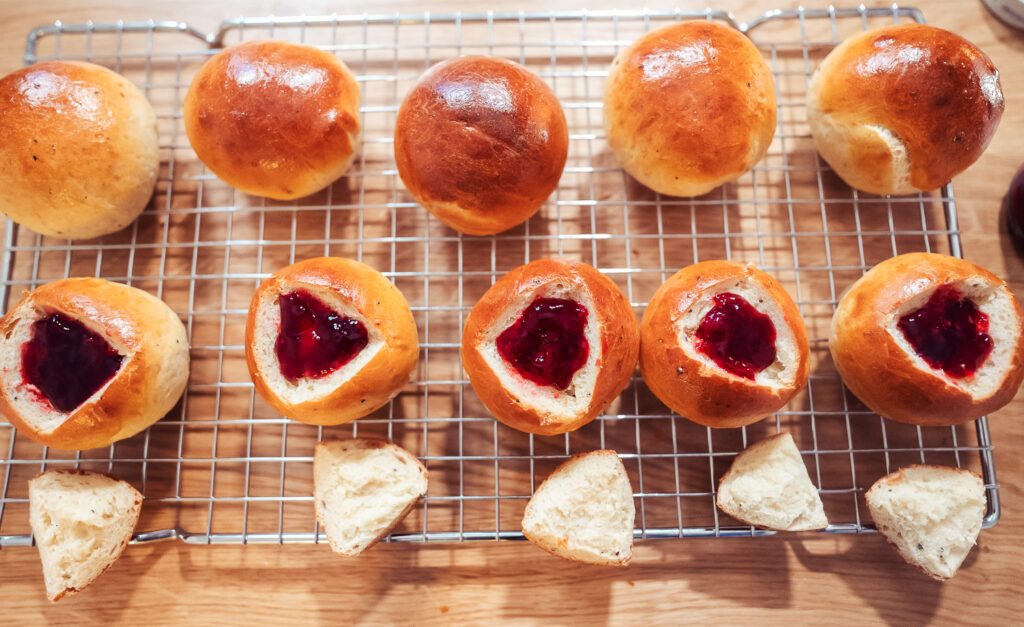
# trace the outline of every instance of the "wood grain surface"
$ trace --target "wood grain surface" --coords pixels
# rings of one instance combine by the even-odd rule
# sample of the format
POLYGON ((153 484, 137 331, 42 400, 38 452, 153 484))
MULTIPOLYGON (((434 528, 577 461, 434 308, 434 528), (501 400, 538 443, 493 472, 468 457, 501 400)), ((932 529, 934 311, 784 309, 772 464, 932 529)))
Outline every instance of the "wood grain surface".
MULTIPOLYGON (((1019 394, 1013 403, 990 418, 1003 510, 1000 524, 984 533, 957 577, 943 584, 929 580, 904 563, 877 534, 842 536, 799 534, 760 538, 653 540, 638 542, 632 565, 620 570, 566 563, 522 542, 381 545, 356 558, 342 561, 323 545, 193 546, 174 541, 130 546, 122 558, 88 590, 53 606, 46 602, 37 553, 32 547, 11 547, 0 550, 0 600, 4 607, 1 622, 16 624, 189 624, 403 622, 448 624, 465 622, 667 624, 683 622, 758 623, 1019 623, 1024 607, 1024 488, 1024 462, 1017 449, 1024 440, 1024 396, 1019 394)), ((918 2, 931 24, 954 30, 982 47, 1000 69, 1007 107, 999 131, 983 158, 955 181, 965 257, 1006 278, 1016 293, 1024 294, 1024 259, 1011 245, 999 210, 1011 178, 1024 159, 1024 36, 993 19, 978 0, 918 2)), ((344 2, 155 0, 141 4, 127 0, 34 1, 0 3, 0 74, 21 66, 25 34, 34 26, 60 19, 67 23, 146 19, 184 19, 210 31, 222 19, 239 15, 361 13, 365 4, 344 2)), ((531 7, 505 0, 488 3, 446 1, 434 3, 382 0, 373 5, 372 11, 516 10, 531 7)), ((796 7, 796 2, 716 2, 746 20, 768 9, 796 7)), ((555 1, 536 9, 613 8, 614 2, 555 1)), ((678 1, 673 7, 701 10, 705 5, 678 1)), ((651 2, 652 8, 667 8, 671 4, 651 2)))

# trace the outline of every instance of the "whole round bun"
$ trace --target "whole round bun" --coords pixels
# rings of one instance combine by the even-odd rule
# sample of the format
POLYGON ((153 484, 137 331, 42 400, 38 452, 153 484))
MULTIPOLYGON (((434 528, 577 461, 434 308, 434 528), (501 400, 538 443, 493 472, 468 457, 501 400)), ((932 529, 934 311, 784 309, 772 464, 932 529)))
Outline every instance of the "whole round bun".
POLYGON ((604 93, 604 120, 608 144, 625 169, 633 178, 658 193, 679 196, 698 196, 742 175, 763 157, 771 143, 776 127, 776 101, 773 77, 760 52, 748 38, 734 29, 708 20, 673 24, 650 32, 636 40, 613 60, 604 93))
POLYGON ((714 428, 741 427, 757 421, 781 409, 806 385, 809 371, 809 347, 805 327, 796 304, 780 284, 768 274, 749 264, 718 260, 703 262, 684 268, 671 277, 659 288, 650 302, 641 321, 640 372, 651 391, 671 409, 694 422, 714 428), (713 297, 723 293, 731 293, 739 296, 760 313, 769 317, 775 329, 775 361, 749 379, 729 372, 696 349, 694 336, 702 321, 714 306, 713 297))
POLYGON ((50 61, 28 66, 0 79, 0 210, 17 223, 41 234, 70 239, 92 238, 115 232, 129 225, 146 208, 155 186, 159 164, 156 115, 146 97, 127 79, 103 67, 89 63, 70 61, 50 61))
POLYGON ((973 44, 951 32, 918 23, 881 28, 851 37, 834 49, 814 72, 807 99, 808 120, 815 144, 822 157, 846 183, 857 189, 875 194, 906 194, 936 190, 972 164, 982 154, 994 134, 1005 105, 997 73, 990 59, 973 44))
POLYGON ((278 41, 250 41, 226 48, 208 60, 194 77, 184 100, 184 121, 188 138, 198 158, 221 179, 245 193, 281 200, 296 199, 319 191, 340 177, 354 160, 360 137, 360 89, 350 69, 334 55, 310 46, 278 41))
POLYGON ((841 298, 833 317, 829 345, 836 366, 846 386, 871 410, 889 419, 924 426, 950 426, 976 419, 1005 405, 1012 399, 1024 378, 1024 346, 1021 305, 1003 281, 983 268, 962 259, 931 253, 911 253, 892 258, 877 265, 855 282, 841 298), (933 368, 918 355, 896 325, 901 317, 922 307, 941 286, 951 286, 974 303, 988 318, 992 349, 988 357, 971 377, 953 378, 940 369, 933 368))
POLYGON ((471 235, 491 235, 519 225, 537 212, 558 184, 568 155, 568 130, 564 112, 554 93, 539 77, 517 63, 495 57, 467 56, 439 62, 424 73, 403 101, 397 116, 394 139, 395 160, 403 182, 419 203, 449 227, 471 235))
POLYGON ((628 384, 636 367, 639 347, 638 323, 629 302, 613 281, 589 265, 566 259, 541 259, 515 269, 494 283, 471 310, 463 332, 461 350, 463 366, 478 397, 499 421, 521 431, 542 435, 553 435, 575 430, 590 422, 612 402, 628 384), (562 390, 528 381, 500 356, 496 345, 497 337, 517 321, 527 307, 537 298, 570 299, 585 307, 588 313, 584 333, 589 349, 587 360, 574 374, 570 386, 562 390))
POLYGON ((408 381, 418 361, 419 349, 416 325, 406 300, 398 288, 378 271, 365 264, 346 258, 325 257, 305 260, 281 269, 261 284, 254 295, 249 309, 245 332, 245 349, 248 368, 256 389, 268 404, 283 415, 308 424, 331 425, 346 423, 369 414, 387 404, 408 381), (302 289, 338 314, 361 321, 368 333, 368 344, 345 365, 319 378, 301 377, 294 383, 283 377, 275 346, 282 324, 278 296, 302 289))
POLYGON ((139 289, 97 278, 69 278, 45 284, 26 294, 0 321, 0 412, 23 434, 47 446, 67 450, 77 450, 103 447, 136 434, 166 415, 174 406, 184 391, 189 375, 189 349, 185 327, 177 315, 161 300, 139 289), (120 367, 109 381, 71 412, 61 412, 53 406, 42 391, 27 381, 22 369, 22 346, 33 337, 33 323, 55 312, 73 319, 100 336, 123 357, 120 367))

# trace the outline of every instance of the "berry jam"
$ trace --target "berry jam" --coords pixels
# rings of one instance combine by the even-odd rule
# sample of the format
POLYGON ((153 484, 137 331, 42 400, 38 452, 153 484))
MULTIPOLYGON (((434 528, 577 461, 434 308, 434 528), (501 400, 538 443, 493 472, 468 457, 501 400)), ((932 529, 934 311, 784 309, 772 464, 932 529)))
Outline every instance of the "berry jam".
POLYGON ((26 382, 38 388, 54 408, 61 412, 68 413, 74 410, 108 382, 120 368, 123 358, 104 338, 88 329, 78 321, 59 313, 53 313, 32 323, 32 338, 23 345, 21 359, 23 376, 26 382))
POLYGON ((338 314, 308 292, 301 290, 279 296, 281 321, 279 334, 275 344, 275 349, 282 375, 292 383, 303 377, 320 378, 336 370, 351 361, 368 343, 368 331, 360 321, 338 314))
POLYGON ((696 349, 713 360, 718 366, 737 376, 753 380, 758 373, 774 363, 776 356, 775 342, 776 330, 769 317, 758 311, 740 296, 726 292, 713 297, 715 305, 704 317, 696 332, 696 349))
POLYGON ((568 388, 576 372, 586 363, 589 353, 589 345, 585 333, 588 312, 583 306, 571 300, 552 298, 536 298, 513 324, 499 335, 496 342, 499 354, 525 378, 539 385, 552 387, 562 391, 568 388))
POLYGON ((988 317, 978 309, 972 301, 963 297, 953 286, 945 285, 936 290, 923 307, 900 318, 898 328, 917 353, 933 368, 940 369, 952 378, 964 378, 973 375, 991 353, 993 346, 992 339, 987 333, 989 325, 988 317))

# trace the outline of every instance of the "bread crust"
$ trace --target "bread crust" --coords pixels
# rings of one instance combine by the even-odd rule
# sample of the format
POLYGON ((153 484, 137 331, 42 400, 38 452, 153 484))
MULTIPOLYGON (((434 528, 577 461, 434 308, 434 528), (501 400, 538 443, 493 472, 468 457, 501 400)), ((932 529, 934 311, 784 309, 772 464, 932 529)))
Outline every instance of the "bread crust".
POLYGON ((609 145, 627 172, 641 183, 659 193, 681 196, 697 196, 739 177, 763 157, 775 134, 777 114, 774 79, 761 53, 747 37, 733 28, 714 22, 701 20, 673 24, 650 32, 637 39, 613 60, 604 94, 604 121, 609 145))
POLYGON ((952 426, 976 419, 1005 405, 1013 398, 1024 377, 1024 319, 1020 304, 1003 281, 983 268, 962 259, 930 253, 910 253, 889 259, 877 265, 856 281, 840 299, 832 320, 829 348, 838 371, 849 390, 873 411, 889 419, 922 426, 952 426), (998 389, 987 398, 977 398, 952 384, 934 370, 922 370, 893 338, 886 328, 887 321, 905 301, 925 291, 947 284, 966 280, 977 276, 1009 295, 1015 314, 1015 344, 1012 350, 1012 363, 998 389))
MULTIPOLYGON (((570 554, 564 538, 557 538, 559 550, 552 546, 546 537, 534 536, 530 534, 526 520, 532 515, 530 511, 530 503, 528 502, 526 511, 524 513, 524 523, 522 527, 523 534, 531 543, 556 557, 593 565, 623 567, 628 566, 632 557, 631 553, 615 562, 603 561, 588 559, 578 553, 570 554)), ((584 458, 592 456, 614 456, 618 461, 619 455, 615 450, 602 449, 574 455, 569 459, 561 463, 537 488, 533 493, 537 495, 548 481, 562 470, 584 458)))
POLYGON ((340 177, 351 164, 357 151, 361 127, 359 115, 361 91, 350 69, 334 55, 313 47, 288 42, 255 40, 228 47, 209 59, 195 75, 184 100, 184 121, 188 138, 199 159, 222 180, 246 193, 281 200, 296 199, 318 191, 340 177))
MULTIPOLYGON (((131 488, 136 495, 133 511, 134 519, 131 525, 133 529, 137 526, 140 517, 143 497, 131 484, 125 481, 111 476, 80 469, 63 469, 47 471, 37 474, 35 479, 47 474, 61 474, 87 476, 104 476, 126 485, 131 488)), ((110 562, 101 570, 82 588, 71 588, 64 590, 48 599, 55 603, 68 596, 74 595, 82 590, 105 573, 109 568, 115 564, 132 540, 131 535, 116 548, 111 557, 110 562)))
POLYGON ((740 427, 757 421, 782 408, 806 383, 809 371, 809 346, 803 321, 798 308, 784 288, 773 277, 749 264, 716 260, 703 262, 681 269, 660 287, 650 302, 641 321, 640 371, 649 388, 668 407, 690 420, 709 427, 720 428, 740 427), (689 309, 705 298, 707 292, 718 285, 739 278, 753 282, 767 293, 782 314, 794 338, 799 359, 791 385, 774 388, 734 375, 714 365, 710 365, 688 354, 680 345, 676 325, 689 309))
MULTIPOLYGON (((121 367, 107 385, 69 414, 63 423, 48 433, 42 432, 26 422, 13 403, 17 394, 33 394, 26 389, 13 390, 0 385, 0 411, 21 433, 47 446, 65 450, 78 450, 102 447, 136 434, 166 415, 176 404, 187 384, 189 371, 189 350, 186 331, 180 319, 163 301, 139 289, 97 278, 68 278, 48 283, 30 292, 0 320, 0 336, 8 339, 21 318, 32 320, 40 318, 39 312, 60 312, 79 321, 105 337, 124 357, 121 367)), ((45 402, 41 393, 35 393, 40 402, 45 402)))
POLYGON ((853 36, 834 49, 817 68, 808 92, 808 114, 815 141, 824 158, 846 182, 855 188, 878 194, 901 194, 938 189, 972 164, 985 150, 996 130, 1004 108, 997 72, 988 56, 971 43, 952 32, 921 24, 904 24, 881 28, 853 36), (906 157, 898 156, 873 128, 884 128, 906 148, 906 157), (903 185, 893 177, 894 164, 901 171, 909 167, 909 181, 903 185), (823 137, 827 127, 834 127, 843 139, 823 137))
MULTIPOLYGON (((394 450, 395 454, 416 464, 420 470, 423 480, 429 482, 429 472, 419 459, 403 448, 393 443, 369 438, 350 438, 335 440, 341 442, 350 442, 360 449, 375 449, 390 448, 394 450)), ((424 496, 422 495, 407 506, 395 519, 393 523, 381 533, 371 542, 359 552, 348 551, 344 547, 338 546, 328 537, 329 545, 334 552, 343 556, 350 556, 357 555, 371 548, 390 533, 409 513, 424 496)), ((326 528, 328 523, 326 519, 327 514, 320 506, 320 501, 314 487, 313 493, 316 519, 322 527, 326 528)), ((318 442, 316 446, 317 452, 329 442, 318 442)))
POLYGON ((415 320, 403 295, 394 284, 372 267, 351 259, 332 257, 322 257, 305 260, 281 269, 261 284, 254 295, 249 310, 245 333, 245 349, 248 368, 256 390, 275 410, 292 419, 314 425, 334 425, 346 423, 371 413, 388 403, 407 382, 418 361, 419 349, 415 320), (274 296, 294 290, 287 287, 296 283, 330 289, 351 303, 367 322, 373 325, 383 338, 383 345, 370 361, 334 391, 320 398, 299 403, 289 403, 275 393, 257 364, 253 348, 256 341, 256 321, 258 304, 265 295, 274 296))
MULTIPOLYGON (((961 468, 954 468, 928 464, 911 464, 884 476, 875 481, 865 494, 865 500, 868 505, 868 511, 877 529, 879 522, 874 519, 874 509, 871 505, 874 490, 880 490, 885 486, 895 484, 905 479, 904 470, 912 468, 920 468, 936 470, 955 470, 968 473, 981 480, 984 486, 984 479, 972 470, 961 468)), ((894 542, 887 534, 878 532, 886 541, 904 560, 908 564, 912 566, 922 573, 933 579, 941 582, 950 579, 931 572, 926 569, 917 562, 915 557, 904 553, 901 547, 894 542)))
POLYGON ((478 397, 498 420, 515 429, 540 435, 553 435, 575 430, 590 422, 614 400, 628 384, 636 366, 639 348, 639 331, 636 318, 628 301, 613 281, 589 265, 568 259, 541 259, 512 270, 496 282, 473 307, 467 319, 462 336, 461 353, 464 368, 478 397), (498 376, 484 359, 480 347, 493 321, 510 307, 520 295, 552 282, 566 282, 588 291, 594 307, 587 314, 596 317, 602 344, 601 360, 591 401, 585 409, 569 419, 536 410, 523 404, 503 386, 498 376))
POLYGON ((71 61, 49 61, 22 68, 0 79, 0 200, 0 209, 14 221, 41 234, 70 239, 90 238, 118 231, 132 222, 143 211, 153 193, 159 165, 156 115, 146 97, 127 79, 103 67, 90 63, 71 61))
POLYGON ((393 150, 401 179, 417 201, 448 226, 471 235, 490 235, 509 229, 534 215, 557 186, 568 155, 568 129, 565 114, 555 94, 539 77, 517 63, 496 57, 470 56, 444 60, 425 72, 403 101, 396 120, 393 150))

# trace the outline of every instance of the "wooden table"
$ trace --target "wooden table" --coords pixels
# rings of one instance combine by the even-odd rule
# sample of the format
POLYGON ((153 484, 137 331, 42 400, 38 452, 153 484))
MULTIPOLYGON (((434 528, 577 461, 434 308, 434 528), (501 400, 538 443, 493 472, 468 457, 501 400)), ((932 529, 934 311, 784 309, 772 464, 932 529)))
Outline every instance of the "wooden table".
MULTIPOLYGON (((45 600, 36 550, 27 547, 0 550, 0 577, 5 623, 239 624, 245 622, 554 622, 675 623, 684 620, 735 623, 765 622, 1018 623, 1024 607, 1024 505, 1024 458, 1013 449, 1024 440, 1024 397, 1020 396, 990 420, 1004 508, 1000 524, 984 533, 957 578, 943 584, 930 581, 902 562, 878 535, 846 536, 803 534, 750 539, 698 539, 639 542, 632 566, 621 570, 578 565, 550 557, 526 543, 475 543, 464 545, 383 545, 345 562, 320 545, 190 547, 176 542, 134 545, 94 587, 55 606, 45 600)), ((977 0, 920 2, 930 23, 957 31, 987 51, 1001 73, 1007 108, 996 137, 982 159, 955 181, 966 257, 1007 278, 1017 294, 1024 294, 1024 262, 1012 247, 1000 217, 1000 204, 1013 174, 1024 159, 1024 36, 995 21, 977 0)), ((0 73, 20 67, 24 36, 31 27, 54 20, 109 22, 119 19, 186 19, 208 30, 222 18, 240 15, 359 12, 362 4, 337 2, 162 0, 145 3, 35 0, 5 3, 0 11, 0 73)), ((786 2, 716 3, 748 19, 768 8, 797 4, 786 2)), ((428 4, 392 0, 376 3, 373 11, 422 11, 428 4)), ((481 10, 479 3, 450 1, 428 5, 431 10, 481 10)), ((518 10, 521 4, 496 0, 485 8, 518 10)), ((579 8, 585 3, 562 0, 542 8, 579 8)), ((611 8, 615 3, 587 2, 588 8, 611 8)), ((685 8, 704 8, 698 3, 675 3, 685 8)))

